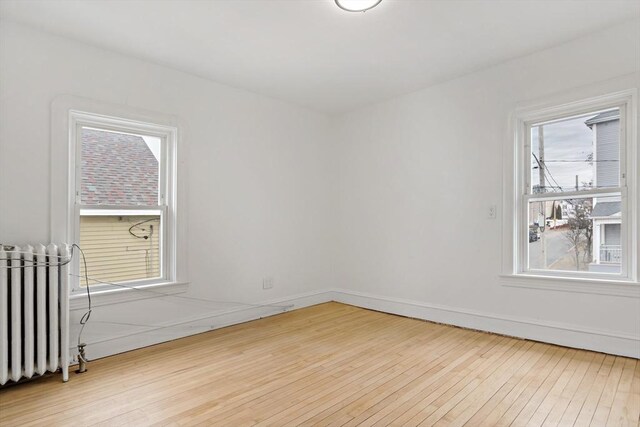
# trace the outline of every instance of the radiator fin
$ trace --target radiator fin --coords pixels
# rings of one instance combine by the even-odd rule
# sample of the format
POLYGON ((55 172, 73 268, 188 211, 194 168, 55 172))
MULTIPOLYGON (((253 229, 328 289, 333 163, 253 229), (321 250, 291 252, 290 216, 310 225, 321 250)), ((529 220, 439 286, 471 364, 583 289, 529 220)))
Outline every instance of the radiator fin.
POLYGON ((0 246, 0 385, 39 375, 62 368, 63 380, 68 380, 69 350, 69 265, 58 265, 71 256, 69 246, 51 244, 46 247, 40 244, 34 248, 30 246, 0 246))
POLYGON ((8 254, 0 245, 0 385, 5 384, 8 380, 9 375, 8 372, 9 358, 8 353, 9 349, 8 332, 9 321, 8 314, 8 308, 9 304, 8 299, 8 281, 9 271, 7 267, 8 265, 8 254))

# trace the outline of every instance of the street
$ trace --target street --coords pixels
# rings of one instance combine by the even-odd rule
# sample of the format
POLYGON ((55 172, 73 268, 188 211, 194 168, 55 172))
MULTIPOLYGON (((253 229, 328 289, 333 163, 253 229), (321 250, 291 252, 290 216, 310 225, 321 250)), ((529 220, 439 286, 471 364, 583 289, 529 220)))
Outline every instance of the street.
MULTIPOLYGON (((566 229, 553 229, 548 228, 544 233, 546 241, 546 260, 547 258, 546 268, 554 270, 576 270, 575 259, 575 254, 573 250, 573 246, 565 236, 566 229)), ((542 233, 539 241, 529 242, 529 267, 533 269, 539 269, 544 268, 542 249, 542 233)), ((582 265, 583 260, 583 254, 581 250, 580 259, 582 265)))

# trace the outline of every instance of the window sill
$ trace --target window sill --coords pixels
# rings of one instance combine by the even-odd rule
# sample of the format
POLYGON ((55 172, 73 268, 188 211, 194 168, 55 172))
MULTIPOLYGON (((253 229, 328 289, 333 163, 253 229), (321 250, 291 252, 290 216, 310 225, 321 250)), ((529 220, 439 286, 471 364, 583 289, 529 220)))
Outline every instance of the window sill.
POLYGON ((640 298, 640 283, 629 280, 595 279, 552 276, 529 274, 505 274, 500 276, 502 286, 561 291, 619 296, 640 298))
MULTIPOLYGON (((96 290, 91 291, 92 305, 94 307, 117 304, 121 303, 147 299, 160 298, 166 295, 172 295, 184 293, 188 290, 189 282, 163 282, 146 285, 142 285, 135 288, 96 290)), ((70 311, 87 309, 87 295, 85 290, 78 290, 70 294, 70 311)))

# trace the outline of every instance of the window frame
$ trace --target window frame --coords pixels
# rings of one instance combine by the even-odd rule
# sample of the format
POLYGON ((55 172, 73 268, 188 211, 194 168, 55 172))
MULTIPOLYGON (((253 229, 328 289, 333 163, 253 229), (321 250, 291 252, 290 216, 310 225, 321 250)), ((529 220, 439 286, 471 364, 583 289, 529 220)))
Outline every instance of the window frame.
MULTIPOLYGON (((70 109, 68 119, 69 140, 68 215, 68 241, 79 244, 80 232, 80 218, 82 211, 111 211, 121 213, 125 211, 137 214, 144 212, 160 212, 161 224, 160 277, 122 282, 117 282, 122 286, 105 284, 92 284, 90 288, 96 292, 122 290, 176 282, 176 206, 177 202, 176 191, 176 148, 178 131, 177 127, 105 115, 74 109, 70 109), (81 131, 82 127, 87 127, 116 132, 129 133, 157 137, 161 142, 159 169, 159 197, 157 206, 123 205, 83 205, 80 200, 82 167, 81 156, 81 131)), ((86 289, 80 285, 80 256, 73 257, 71 268, 74 274, 71 281, 71 295, 82 294, 86 289)))
POLYGON ((505 235, 510 237, 510 242, 504 243, 505 253, 502 276, 527 278, 578 281, 586 283, 631 283, 637 286, 638 249, 637 208, 638 204, 637 185, 637 154, 635 144, 637 140, 637 111, 636 106, 637 90, 632 89, 586 99, 547 106, 535 106, 516 109, 513 122, 512 155, 509 168, 511 172, 511 195, 505 192, 505 212, 512 212, 512 218, 506 221, 511 227, 505 235), (620 274, 591 272, 579 272, 533 269, 528 268, 528 235, 529 231, 528 216, 529 202, 534 201, 614 195, 621 197, 621 220, 622 224, 621 243, 623 254, 620 274), (530 185, 531 181, 531 125, 559 120, 612 108, 620 108, 620 187, 588 190, 539 194, 532 194, 530 185))

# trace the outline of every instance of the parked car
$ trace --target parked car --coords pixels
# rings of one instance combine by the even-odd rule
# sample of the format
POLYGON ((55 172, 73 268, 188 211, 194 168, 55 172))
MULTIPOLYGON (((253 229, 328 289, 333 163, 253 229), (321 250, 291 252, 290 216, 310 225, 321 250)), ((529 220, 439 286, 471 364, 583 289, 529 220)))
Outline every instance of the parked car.
POLYGON ((539 240, 539 235, 537 231, 529 229, 529 243, 534 242, 539 240))

